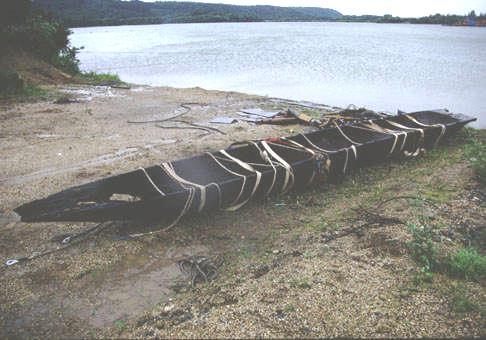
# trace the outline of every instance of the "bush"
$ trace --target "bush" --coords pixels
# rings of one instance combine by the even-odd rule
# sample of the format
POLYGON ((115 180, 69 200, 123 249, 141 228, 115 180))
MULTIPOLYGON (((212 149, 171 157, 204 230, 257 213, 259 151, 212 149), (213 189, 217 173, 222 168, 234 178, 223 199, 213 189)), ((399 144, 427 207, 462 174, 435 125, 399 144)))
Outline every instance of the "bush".
POLYGON ((40 87, 33 85, 29 84, 25 84, 22 88, 14 92, 0 92, 0 100, 28 101, 33 99, 48 98, 48 92, 40 87))
POLYGON ((3 0, 0 3, 0 19, 6 14, 13 16, 8 20, 2 19, 0 23, 0 51, 17 48, 30 53, 72 75, 79 73, 79 62, 76 56, 78 49, 70 46, 69 41, 70 30, 61 23, 55 20, 51 17, 39 12, 34 12, 30 10, 31 1, 19 0, 3 0))
POLYGON ((98 85, 110 86, 111 85, 123 84, 118 75, 114 74, 106 73, 84 72, 80 74, 80 76, 81 80, 87 82, 91 84, 98 85))
POLYGON ((31 0, 2 0, 0 3, 0 29, 4 27, 12 25, 16 25, 24 23, 28 18, 30 14, 32 4, 31 0))
POLYGON ((486 279, 486 256, 480 254, 473 248, 464 248, 454 254, 439 254, 433 240, 433 232, 430 227, 424 226, 410 225, 409 228, 412 234, 412 240, 408 244, 411 256, 420 267, 420 269, 416 276, 416 281, 425 282, 431 282, 434 272, 441 272, 450 276, 462 279, 479 281, 486 279))
POLYGON ((24 87, 24 82, 21 76, 17 72, 8 70, 6 71, 0 71, 0 94, 5 95, 20 93, 24 87))
POLYGON ((52 64, 61 70, 71 75, 80 74, 79 61, 77 57, 77 52, 81 49, 74 47, 69 47, 69 46, 60 51, 59 55, 53 58, 52 64))
POLYGON ((479 306, 477 304, 470 300, 468 291, 466 287, 462 284, 461 284, 457 286, 456 285, 454 293, 452 297, 452 310, 456 313, 460 314, 464 314, 480 310, 479 306))
POLYGON ((475 249, 471 248, 465 248, 448 258, 445 264, 447 271, 450 275, 468 280, 474 280, 478 281, 482 279, 486 278, 486 256, 479 254, 475 249))
POLYGON ((431 228, 426 226, 419 226, 411 224, 409 228, 412 234, 413 240, 408 243, 409 248, 412 256, 415 261, 427 272, 431 272, 437 270, 439 266, 439 262, 437 258, 437 250, 433 242, 433 232, 431 228))
POLYGON ((466 147, 466 153, 465 151, 466 156, 470 162, 475 172, 476 177, 482 184, 486 184, 486 142, 481 140, 478 138, 473 136, 470 140, 469 144, 466 147))

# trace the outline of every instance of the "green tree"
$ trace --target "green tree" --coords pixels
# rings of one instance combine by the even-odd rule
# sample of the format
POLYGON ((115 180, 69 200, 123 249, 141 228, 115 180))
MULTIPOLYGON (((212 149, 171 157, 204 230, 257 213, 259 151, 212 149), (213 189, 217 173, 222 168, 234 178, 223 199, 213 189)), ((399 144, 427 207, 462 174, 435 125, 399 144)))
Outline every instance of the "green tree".
POLYGON ((31 7, 32 3, 31 0, 0 0, 0 28, 7 27, 13 25, 19 25, 25 23, 29 17, 31 11, 31 7))

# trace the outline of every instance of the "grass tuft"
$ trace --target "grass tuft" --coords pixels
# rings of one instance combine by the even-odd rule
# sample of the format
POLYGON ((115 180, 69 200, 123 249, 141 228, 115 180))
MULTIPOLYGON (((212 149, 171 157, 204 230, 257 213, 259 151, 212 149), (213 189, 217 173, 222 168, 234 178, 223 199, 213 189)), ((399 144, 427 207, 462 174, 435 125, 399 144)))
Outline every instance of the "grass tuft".
POLYGON ((469 161, 474 171, 477 178, 482 184, 486 184, 486 142, 483 138, 482 140, 475 129, 467 129, 468 138, 468 142, 465 147, 465 156, 469 161))
POLYGON ((486 256, 480 254, 473 248, 464 248, 455 254, 449 257, 446 262, 446 268, 448 273, 452 276, 457 277, 468 280, 473 280, 478 281, 482 279, 486 278, 486 256))
POLYGON ((310 281, 306 278, 296 278, 290 280, 290 285, 292 288, 309 289, 313 286, 311 285, 310 281))
POLYGON ((467 288, 463 284, 456 286, 454 293, 452 297, 452 310, 456 313, 461 315, 465 314, 479 310, 478 305, 469 299, 468 292, 467 288))
POLYGON ((119 333, 123 332, 127 327, 127 325, 124 320, 116 320, 114 323, 114 325, 116 329, 119 333))
POLYGON ((125 84, 125 83, 121 81, 121 80, 117 74, 105 73, 87 72, 83 72, 78 76, 81 81, 86 82, 93 85, 105 86, 116 85, 121 85, 125 84))
POLYGON ((453 254, 439 254, 438 250, 434 243, 433 238, 434 234, 432 228, 425 225, 418 225, 410 224, 409 228, 412 234, 412 240, 407 244, 411 255, 420 268, 415 278, 415 282, 431 282, 433 278, 433 272, 439 272, 454 277, 466 280, 480 281, 486 278, 486 256, 480 254, 473 248, 464 248, 453 254))
POLYGON ((9 93, 4 93, 0 92, 0 100, 13 100, 21 102, 36 99, 40 99, 47 98, 49 92, 40 87, 35 85, 27 84, 22 87, 22 88, 15 92, 9 93))

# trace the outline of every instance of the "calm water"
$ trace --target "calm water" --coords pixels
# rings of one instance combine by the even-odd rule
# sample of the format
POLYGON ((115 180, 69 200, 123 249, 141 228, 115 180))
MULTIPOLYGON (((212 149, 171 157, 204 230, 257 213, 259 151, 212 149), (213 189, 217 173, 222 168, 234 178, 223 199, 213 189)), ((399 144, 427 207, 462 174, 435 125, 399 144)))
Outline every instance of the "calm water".
POLYGON ((486 127, 486 28, 402 25, 335 23, 236 23, 232 24, 192 24, 79 28, 73 30, 72 44, 86 47, 79 55, 84 70, 117 72, 125 82, 180 87, 198 86, 209 89, 232 90, 250 93, 318 102, 339 106, 350 104, 394 112, 398 108, 405 110, 415 110, 431 108, 445 108, 481 117, 476 126, 486 127))

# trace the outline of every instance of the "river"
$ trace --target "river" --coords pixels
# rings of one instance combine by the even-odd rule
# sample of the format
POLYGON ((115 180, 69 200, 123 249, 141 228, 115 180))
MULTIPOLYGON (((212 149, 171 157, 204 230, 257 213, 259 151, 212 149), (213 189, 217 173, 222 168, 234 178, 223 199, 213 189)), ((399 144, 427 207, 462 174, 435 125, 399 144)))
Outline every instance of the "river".
POLYGON ((202 87, 207 89, 230 90, 262 95, 312 101, 338 106, 356 105, 389 112, 444 108, 479 117, 476 127, 486 127, 486 29, 473 27, 451 27, 431 25, 352 23, 219 23, 215 24, 184 24, 75 28, 71 40, 75 47, 85 46, 79 54, 82 70, 117 73, 124 81, 147 85, 182 87, 202 87))

